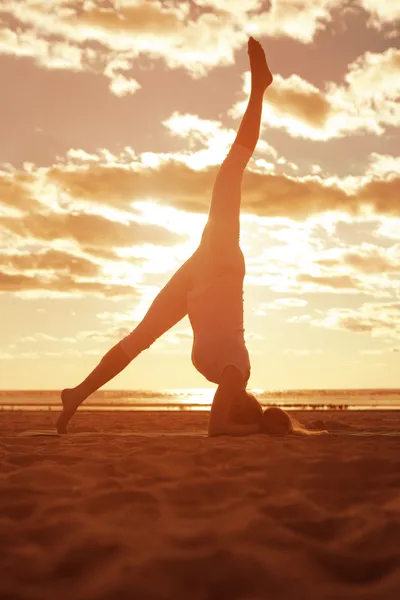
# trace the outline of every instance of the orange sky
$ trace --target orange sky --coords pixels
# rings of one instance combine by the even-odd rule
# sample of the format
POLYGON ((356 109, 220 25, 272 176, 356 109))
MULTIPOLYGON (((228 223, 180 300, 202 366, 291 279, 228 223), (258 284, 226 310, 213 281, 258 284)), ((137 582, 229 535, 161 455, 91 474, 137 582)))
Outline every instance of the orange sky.
MULTIPOLYGON (((251 388, 400 387, 400 155, 400 84, 399 3, 391 0, 272 0, 110 1, 2 0, 0 8, 0 210, 0 384, 2 388, 60 388, 78 383, 116 341, 135 326, 158 291, 196 247, 204 225, 216 170, 233 140, 247 99, 249 80, 246 46, 249 33, 262 41, 275 81, 265 97, 261 138, 243 182, 242 248, 246 257, 245 302, 246 337, 252 363, 251 388)), ((191 331, 186 318, 139 358, 108 387, 119 388, 203 387, 209 385, 190 363, 191 331)))

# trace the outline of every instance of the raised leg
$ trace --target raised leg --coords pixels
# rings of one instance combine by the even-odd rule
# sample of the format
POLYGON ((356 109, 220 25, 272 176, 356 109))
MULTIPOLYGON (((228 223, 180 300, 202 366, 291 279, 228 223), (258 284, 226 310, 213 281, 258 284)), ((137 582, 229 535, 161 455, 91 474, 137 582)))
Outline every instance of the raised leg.
POLYGON ((264 93, 271 83, 273 79, 268 67, 262 46, 251 37, 248 43, 248 51, 251 70, 251 91, 247 107, 243 117, 235 140, 226 158, 219 169, 214 186, 208 221, 205 232, 208 238, 213 238, 219 244, 239 243, 241 191, 242 176, 256 146, 259 137, 264 93))

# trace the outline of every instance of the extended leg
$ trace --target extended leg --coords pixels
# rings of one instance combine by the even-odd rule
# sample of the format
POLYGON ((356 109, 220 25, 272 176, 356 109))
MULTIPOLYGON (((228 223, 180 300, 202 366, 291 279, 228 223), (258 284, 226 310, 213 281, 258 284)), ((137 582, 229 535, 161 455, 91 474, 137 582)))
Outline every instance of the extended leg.
POLYGON ((139 354, 184 317, 187 313, 186 299, 188 290, 191 286, 193 266, 196 256, 192 256, 176 273, 156 297, 141 323, 125 338, 111 348, 91 373, 76 387, 63 390, 61 395, 63 407, 62 413, 57 421, 57 432, 66 433, 68 423, 80 404, 91 394, 111 380, 119 373, 139 354))
POLYGON ((264 92, 272 82, 272 76, 268 68, 264 52, 260 44, 251 37, 248 44, 248 49, 251 71, 251 91, 247 107, 243 117, 235 140, 229 153, 220 168, 215 181, 208 223, 206 227, 207 235, 216 239, 217 243, 229 244, 233 241, 239 243, 239 226, 241 195, 241 185, 243 173, 259 139, 263 99, 264 92))

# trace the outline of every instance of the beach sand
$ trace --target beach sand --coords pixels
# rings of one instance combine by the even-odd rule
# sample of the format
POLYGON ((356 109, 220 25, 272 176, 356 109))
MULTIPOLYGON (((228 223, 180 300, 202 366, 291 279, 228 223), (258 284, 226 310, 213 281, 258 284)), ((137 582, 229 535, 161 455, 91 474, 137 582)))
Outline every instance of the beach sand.
MULTIPOLYGON (((173 600, 350 599, 392 599, 400 597, 400 437, 340 435, 334 436, 271 438, 264 436, 208 439, 205 435, 208 417, 207 413, 100 413, 80 412, 74 419, 70 435, 61 437, 20 437, 21 431, 52 428, 57 413, 2 412, 0 418, 0 599, 64 600, 173 600)), ((400 431, 400 412, 368 412, 318 413, 295 414, 304 424, 315 418, 336 419, 355 428, 400 431)))

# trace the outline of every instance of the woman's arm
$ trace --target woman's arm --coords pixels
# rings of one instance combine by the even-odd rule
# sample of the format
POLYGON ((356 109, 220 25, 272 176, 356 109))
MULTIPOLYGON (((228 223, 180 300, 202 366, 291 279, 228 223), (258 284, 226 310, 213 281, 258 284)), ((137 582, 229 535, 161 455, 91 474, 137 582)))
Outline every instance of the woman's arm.
POLYGON ((245 383, 242 375, 236 367, 232 366, 227 366, 224 371, 219 385, 216 391, 211 408, 209 421, 208 436, 213 437, 224 435, 239 436, 244 436, 259 433, 259 426, 256 424, 240 424, 232 422, 231 417, 232 405, 236 394, 245 388, 245 383))

